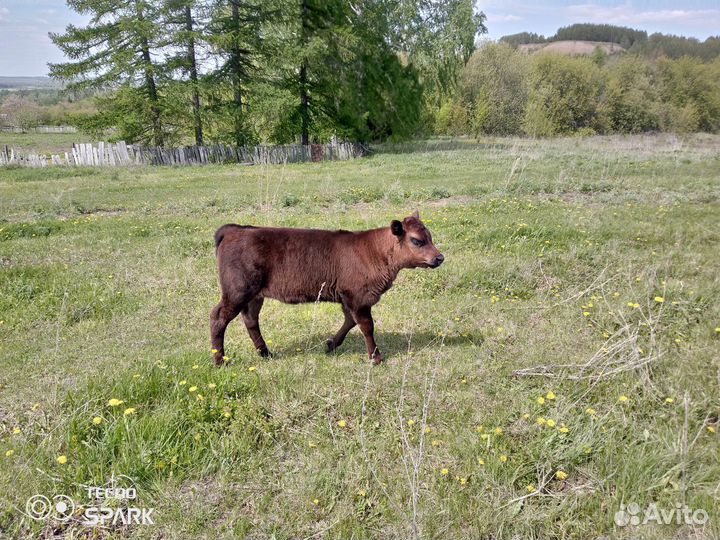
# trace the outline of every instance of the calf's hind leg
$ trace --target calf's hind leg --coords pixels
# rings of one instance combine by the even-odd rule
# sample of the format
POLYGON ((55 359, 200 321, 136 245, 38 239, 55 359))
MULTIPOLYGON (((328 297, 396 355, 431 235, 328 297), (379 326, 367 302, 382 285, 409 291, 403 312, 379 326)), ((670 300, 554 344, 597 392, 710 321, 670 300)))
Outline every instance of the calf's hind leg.
POLYGON ((224 364, 224 338, 226 329, 228 325, 240 312, 245 307, 241 304, 232 302, 227 298, 223 297, 220 302, 212 310, 210 315, 211 341, 215 364, 219 366, 224 364))
POLYGON ((328 353, 331 352, 342 344, 349 332, 356 324, 351 311, 343 304, 341 304, 345 319, 345 320, 342 326, 334 336, 326 341, 326 349, 328 353))
POLYGON ((242 312, 243 319, 249 335, 256 349, 261 356, 266 357, 270 356, 267 346, 260 332, 259 319, 259 314, 263 305, 264 298, 258 295, 250 301, 242 312))

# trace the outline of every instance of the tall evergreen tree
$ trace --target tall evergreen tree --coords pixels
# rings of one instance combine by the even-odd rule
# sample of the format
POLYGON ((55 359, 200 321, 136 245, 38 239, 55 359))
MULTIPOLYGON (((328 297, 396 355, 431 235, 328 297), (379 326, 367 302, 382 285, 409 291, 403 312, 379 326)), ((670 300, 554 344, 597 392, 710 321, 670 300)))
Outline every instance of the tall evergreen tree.
POLYGON ((220 99, 220 108, 226 111, 232 119, 232 140, 239 146, 244 145, 251 141, 253 136, 248 130, 244 117, 248 106, 248 100, 244 95, 253 73, 257 73, 256 57, 259 53, 262 41, 261 25, 273 12, 262 0, 215 0, 208 36, 209 43, 218 59, 217 66, 209 75, 209 79, 215 84, 228 84, 231 89, 231 100, 220 99))
POLYGON ((177 68, 187 77, 190 89, 190 98, 192 111, 194 136, 196 145, 203 146, 203 124, 201 108, 200 83, 198 72, 198 56, 197 47, 206 37, 203 31, 203 25, 198 23, 198 13, 206 9, 205 5, 198 0, 167 0, 165 4, 166 24, 166 45, 174 50, 168 61, 168 66, 172 69, 177 68))
POLYGON ((143 127, 142 131, 149 129, 151 135, 147 136, 155 145, 162 146, 165 140, 162 119, 163 106, 158 85, 158 64, 152 59, 162 32, 157 23, 159 16, 159 6, 157 2, 142 0, 67 0, 68 6, 78 13, 89 16, 91 20, 86 27, 68 26, 64 34, 51 33, 50 38, 71 61, 49 65, 51 76, 67 81, 70 88, 123 88, 136 91, 125 92, 125 97, 131 94, 145 111, 150 125, 143 127))

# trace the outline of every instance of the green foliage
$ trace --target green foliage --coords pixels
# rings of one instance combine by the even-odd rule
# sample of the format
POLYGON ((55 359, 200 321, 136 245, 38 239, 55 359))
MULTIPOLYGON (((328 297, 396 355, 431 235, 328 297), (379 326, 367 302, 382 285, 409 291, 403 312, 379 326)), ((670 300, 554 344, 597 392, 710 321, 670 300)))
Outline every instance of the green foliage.
POLYGON ((472 117, 471 124, 474 133, 506 135, 518 134, 522 132, 522 122, 528 97, 527 92, 526 76, 528 69, 528 57, 505 44, 486 44, 473 54, 464 69, 458 95, 467 103, 472 104, 471 111, 472 117))
POLYGON ((503 36, 499 39, 499 42, 507 44, 514 48, 522 44, 546 43, 549 40, 542 35, 530 32, 521 32, 515 34, 503 36))
POLYGON ((692 131, 698 129, 702 131, 713 132, 720 129, 720 59, 716 59, 712 64, 704 64, 699 60, 688 57, 683 57, 675 61, 663 58, 658 61, 658 66, 663 101, 673 106, 678 116, 678 121, 692 131))
POLYGON ((605 114, 607 115, 608 129, 613 132, 622 133, 635 133, 654 130, 658 128, 658 97, 654 74, 650 65, 640 57, 634 56, 625 56, 609 69, 607 86, 603 100, 605 114))
POLYGON ((581 23, 582 24, 574 24, 567 27, 561 27, 549 41, 579 40, 609 42, 618 43, 624 48, 628 48, 634 44, 644 42, 647 38, 647 32, 626 27, 607 24, 603 24, 581 23))
POLYGON ((538 54, 532 58, 529 80, 533 90, 530 95, 524 120, 524 129, 526 133, 536 136, 547 136, 567 134, 582 128, 594 128, 596 124, 596 107, 603 83, 601 71, 589 58, 570 57, 548 54, 538 54))

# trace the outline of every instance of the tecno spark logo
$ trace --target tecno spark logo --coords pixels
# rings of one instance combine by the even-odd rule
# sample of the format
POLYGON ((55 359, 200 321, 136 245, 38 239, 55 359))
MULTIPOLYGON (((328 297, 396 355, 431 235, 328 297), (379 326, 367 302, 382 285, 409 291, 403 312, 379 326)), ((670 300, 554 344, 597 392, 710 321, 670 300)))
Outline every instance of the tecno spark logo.
POLYGON ((149 525, 154 524, 153 515, 154 509, 137 506, 137 491, 134 486, 126 487, 122 484, 132 484, 132 480, 125 476, 117 477, 113 476, 105 486, 83 486, 87 499, 86 503, 78 504, 71 497, 62 494, 49 497, 38 494, 29 498, 25 506, 25 513, 31 518, 38 521, 49 520, 56 522, 63 523, 74 521, 87 526, 110 526, 135 524, 140 525, 149 525))
POLYGON ((661 508, 655 503, 650 503, 646 508, 642 509, 638 503, 630 503, 627 505, 621 504, 619 509, 614 516, 614 520, 615 524, 621 527, 630 525, 633 526, 645 525, 651 523, 668 525, 672 524, 683 525, 704 525, 709 519, 708 513, 703 509, 692 509, 686 505, 677 502, 672 508, 667 509, 661 508))

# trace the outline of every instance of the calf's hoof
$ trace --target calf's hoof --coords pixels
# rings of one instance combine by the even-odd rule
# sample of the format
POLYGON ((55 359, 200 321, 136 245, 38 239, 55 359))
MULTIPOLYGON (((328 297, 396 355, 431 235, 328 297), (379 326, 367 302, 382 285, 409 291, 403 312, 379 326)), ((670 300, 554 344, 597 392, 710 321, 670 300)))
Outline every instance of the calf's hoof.
POLYGON ((371 357, 372 363, 375 367, 376 366, 382 363, 384 359, 383 358, 380 354, 376 354, 371 357))
POLYGON ((225 359, 224 355, 215 353, 214 358, 214 364, 216 367, 220 367, 224 366, 228 363, 225 359))
POLYGON ((336 347, 334 340, 331 338, 326 340, 325 345, 325 349, 326 353, 330 353, 334 351, 336 347))
POLYGON ((268 358, 272 356, 272 355, 268 349, 266 348, 261 348, 256 350, 261 357, 265 358, 268 358))

